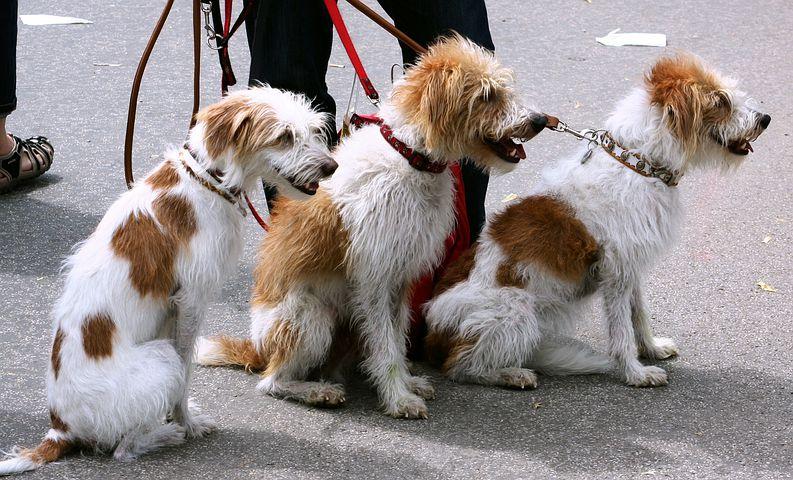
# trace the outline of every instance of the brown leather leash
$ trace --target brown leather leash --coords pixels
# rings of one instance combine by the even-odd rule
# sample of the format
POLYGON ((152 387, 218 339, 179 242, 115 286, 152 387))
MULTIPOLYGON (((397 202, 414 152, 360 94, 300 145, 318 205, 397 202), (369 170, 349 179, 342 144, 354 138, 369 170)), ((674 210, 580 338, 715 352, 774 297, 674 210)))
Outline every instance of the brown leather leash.
MULTIPOLYGON (((227 92, 227 86, 236 84, 228 53, 228 42, 250 12, 254 0, 248 0, 233 26, 230 24, 232 0, 225 0, 226 23, 221 26, 223 34, 218 33, 217 28, 220 24, 219 9, 219 0, 192 0, 193 54, 193 103, 189 126, 194 127, 195 117, 200 105, 200 76, 202 15, 204 19, 208 45, 219 52, 221 67, 223 74, 221 86, 223 95, 227 92), (216 29, 209 26, 210 6, 219 11, 213 18, 216 29)), ((135 124, 137 113, 137 105, 142 79, 150 57, 174 4, 174 0, 167 0, 165 5, 143 51, 134 76, 130 93, 123 155, 125 179, 127 186, 131 188, 134 180, 132 166, 132 155, 135 124)))

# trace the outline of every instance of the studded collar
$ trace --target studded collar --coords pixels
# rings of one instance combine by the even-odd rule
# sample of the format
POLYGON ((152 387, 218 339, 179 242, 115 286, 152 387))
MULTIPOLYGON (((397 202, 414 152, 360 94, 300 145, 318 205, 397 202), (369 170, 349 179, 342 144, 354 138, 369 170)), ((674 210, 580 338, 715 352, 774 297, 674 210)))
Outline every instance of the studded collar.
POLYGON ((659 166, 649 158, 637 151, 628 149, 615 140, 611 134, 607 131, 598 132, 595 141, 613 158, 628 168, 643 176, 651 178, 657 178, 669 187, 676 187, 684 174, 676 170, 672 170, 659 166))

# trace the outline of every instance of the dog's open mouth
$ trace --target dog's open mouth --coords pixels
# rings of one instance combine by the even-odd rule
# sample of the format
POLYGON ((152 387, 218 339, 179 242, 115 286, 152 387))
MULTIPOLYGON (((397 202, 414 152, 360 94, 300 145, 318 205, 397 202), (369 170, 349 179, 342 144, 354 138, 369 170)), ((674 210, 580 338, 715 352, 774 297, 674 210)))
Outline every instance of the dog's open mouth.
POLYGON ((486 142, 502 160, 511 163, 518 163, 521 159, 525 159, 526 155, 522 144, 518 143, 507 137, 499 140, 486 139, 486 142))
POLYGON ((290 180, 293 187, 305 194, 310 195, 315 195, 319 187, 319 183, 315 181, 302 184, 297 184, 290 180))
POLYGON ((751 144, 749 140, 743 139, 728 141, 727 148, 731 153, 744 156, 749 154, 749 153, 754 151, 751 144))
POLYGON ((745 156, 754 151, 750 142, 757 138, 742 138, 726 141, 714 134, 713 137, 716 142, 733 154, 741 156, 745 156))

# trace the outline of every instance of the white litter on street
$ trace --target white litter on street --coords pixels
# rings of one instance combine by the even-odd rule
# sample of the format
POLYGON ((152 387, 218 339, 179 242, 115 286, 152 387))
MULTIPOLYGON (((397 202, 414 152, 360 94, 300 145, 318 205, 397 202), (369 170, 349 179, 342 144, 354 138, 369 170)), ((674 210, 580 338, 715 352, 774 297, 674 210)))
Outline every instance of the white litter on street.
POLYGON ((20 15, 20 18, 23 24, 28 25, 56 25, 79 24, 92 24, 93 22, 85 19, 73 17, 41 14, 34 15, 20 15))
POLYGON ((618 33, 620 28, 613 30, 603 37, 596 37, 597 42, 607 46, 642 46, 665 47, 667 43, 666 35, 657 33, 618 33))

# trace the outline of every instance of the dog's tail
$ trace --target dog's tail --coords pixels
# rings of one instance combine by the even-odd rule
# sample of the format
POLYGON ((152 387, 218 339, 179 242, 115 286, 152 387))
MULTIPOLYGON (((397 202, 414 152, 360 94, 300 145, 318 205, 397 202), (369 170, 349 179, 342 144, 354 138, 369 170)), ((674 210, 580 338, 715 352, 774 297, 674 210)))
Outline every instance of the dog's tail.
POLYGON ((249 372, 257 372, 265 370, 267 366, 267 362, 254 347, 251 340, 221 335, 212 337, 200 337, 197 341, 195 359, 198 364, 206 366, 230 366, 239 367, 249 372))
POLYGON ((605 355, 596 351, 582 342, 565 337, 550 336, 543 339, 535 352, 530 363, 531 367, 547 375, 569 375, 598 374, 608 372, 614 365, 612 359, 605 355))
POLYGON ((74 443, 68 439, 66 434, 58 430, 52 429, 38 446, 32 449, 24 449, 15 447, 8 455, 5 460, 0 461, 0 476, 2 476, 34 470, 46 463, 52 462, 57 460, 73 449, 74 443))

